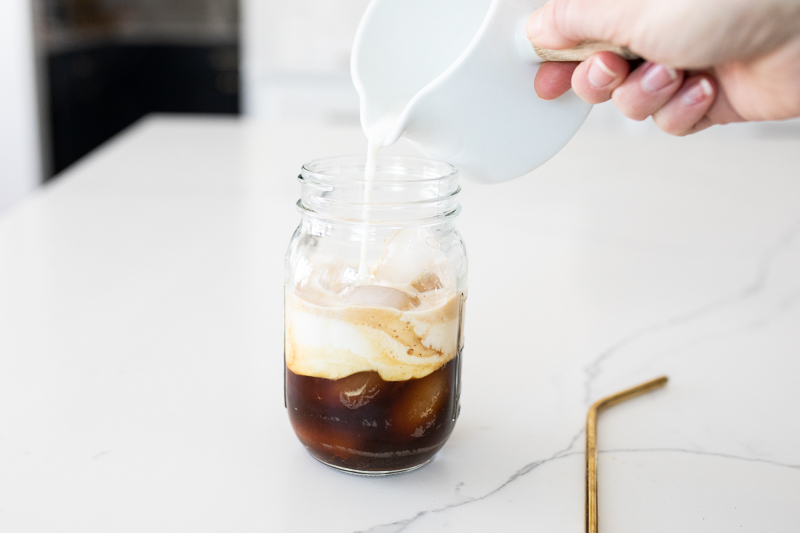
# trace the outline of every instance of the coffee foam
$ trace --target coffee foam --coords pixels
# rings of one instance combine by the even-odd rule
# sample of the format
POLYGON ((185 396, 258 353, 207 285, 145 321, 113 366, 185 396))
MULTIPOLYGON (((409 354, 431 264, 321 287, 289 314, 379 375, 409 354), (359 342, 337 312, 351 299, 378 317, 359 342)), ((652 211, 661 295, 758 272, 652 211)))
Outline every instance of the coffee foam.
POLYGON ((285 354, 287 367, 296 374, 331 379, 338 379, 363 371, 376 371, 384 381, 400 381, 423 377, 435 371, 457 355, 459 330, 463 301, 462 294, 454 291, 437 291, 437 296, 424 299, 422 305, 410 311, 402 311, 385 307, 363 306, 335 306, 321 305, 299 295, 289 286, 286 291, 286 309, 285 354))

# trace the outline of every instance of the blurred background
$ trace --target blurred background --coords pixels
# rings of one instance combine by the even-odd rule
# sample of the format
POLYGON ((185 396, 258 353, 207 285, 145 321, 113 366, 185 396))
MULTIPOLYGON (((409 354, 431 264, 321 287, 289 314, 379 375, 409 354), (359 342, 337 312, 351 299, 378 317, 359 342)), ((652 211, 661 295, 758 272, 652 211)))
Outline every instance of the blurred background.
MULTIPOLYGON (((349 77, 350 46, 359 20, 369 0, 1 0, 0 13, 0 215, 36 187, 54 177, 107 140, 149 113, 191 113, 241 115, 268 120, 358 124, 358 99, 349 77)), ((638 123, 625 119, 607 104, 596 107, 584 129, 621 129, 635 135, 658 134, 651 122, 638 123)), ((800 122, 742 125, 717 130, 710 135, 800 136, 800 122)))
POLYGON ((0 5, 0 171, 0 215, 38 185, 52 179, 95 148, 149 113, 245 114, 263 119, 358 123, 358 99, 349 78, 349 50, 359 19, 369 0, 157 0, 1 0, 0 5))

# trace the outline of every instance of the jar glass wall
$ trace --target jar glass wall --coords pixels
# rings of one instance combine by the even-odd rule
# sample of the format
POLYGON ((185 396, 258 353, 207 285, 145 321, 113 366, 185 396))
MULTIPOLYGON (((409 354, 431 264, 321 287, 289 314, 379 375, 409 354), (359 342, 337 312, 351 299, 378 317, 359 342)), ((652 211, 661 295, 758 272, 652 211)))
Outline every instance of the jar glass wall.
POLYGON ((381 475, 411 470, 428 462, 441 449, 453 429, 459 410, 460 376, 464 310, 467 288, 466 250, 454 222, 460 211, 457 169, 447 164, 416 158, 380 156, 374 182, 364 181, 365 157, 342 157, 315 161, 304 166, 301 173, 300 225, 292 238, 286 258, 285 299, 285 368, 286 402, 291 423, 300 441, 316 459, 333 467, 359 474, 381 475))

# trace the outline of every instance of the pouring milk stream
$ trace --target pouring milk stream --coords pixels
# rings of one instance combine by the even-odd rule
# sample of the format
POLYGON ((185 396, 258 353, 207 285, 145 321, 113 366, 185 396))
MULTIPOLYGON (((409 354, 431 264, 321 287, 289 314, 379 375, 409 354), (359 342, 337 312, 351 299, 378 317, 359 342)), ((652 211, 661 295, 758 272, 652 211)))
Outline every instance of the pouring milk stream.
POLYGON ((362 238, 359 268, 357 277, 360 284, 369 279, 369 269, 367 253, 368 247, 369 210, 377 165, 377 158, 381 148, 385 145, 385 140, 397 123, 399 114, 390 111, 370 126, 367 130, 367 157, 365 171, 365 183, 364 206, 363 210, 364 230, 362 238))

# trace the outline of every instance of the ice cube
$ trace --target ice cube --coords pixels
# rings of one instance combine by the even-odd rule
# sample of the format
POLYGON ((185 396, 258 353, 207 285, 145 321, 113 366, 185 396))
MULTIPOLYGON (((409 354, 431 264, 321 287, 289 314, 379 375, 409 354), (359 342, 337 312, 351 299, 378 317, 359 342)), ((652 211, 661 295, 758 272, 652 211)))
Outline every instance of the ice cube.
POLYGON ((349 409, 357 409, 366 405, 373 399, 380 394, 384 383, 377 372, 360 372, 335 381, 335 385, 339 392, 339 402, 349 409))
POLYGON ((440 370, 422 378, 410 380, 404 387, 401 394, 393 404, 392 425, 393 430, 398 436, 418 438, 427 434, 444 421, 448 413, 446 408, 449 397, 448 374, 440 370))
POLYGON ((340 301, 345 304, 350 305, 373 306, 393 308, 402 311, 407 311, 415 308, 420 305, 420 299, 416 296, 407 293, 401 290, 389 287, 374 285, 360 285, 347 288, 342 294, 340 301))
POLYGON ((396 231, 385 241, 383 254, 376 263, 375 274, 378 279, 394 283, 409 283, 423 272, 433 263, 444 258, 444 253, 438 248, 438 243, 426 228, 407 228, 396 231), (429 241, 435 242, 437 246, 433 247, 429 241))
POLYGON ((338 294, 354 283, 357 275, 356 269, 340 261, 324 264, 319 267, 319 279, 320 285, 326 290, 338 294))
POLYGON ((438 275, 432 272, 425 272, 421 274, 410 283, 411 286, 421 293, 428 292, 428 291, 442 289, 443 285, 438 275))

